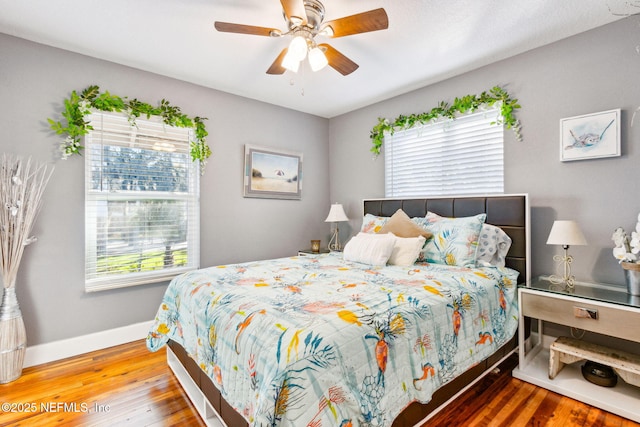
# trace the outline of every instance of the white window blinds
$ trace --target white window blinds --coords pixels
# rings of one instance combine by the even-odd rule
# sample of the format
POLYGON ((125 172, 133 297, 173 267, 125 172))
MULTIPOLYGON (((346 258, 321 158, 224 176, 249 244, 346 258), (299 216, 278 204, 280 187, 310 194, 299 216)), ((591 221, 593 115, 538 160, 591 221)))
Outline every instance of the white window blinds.
POLYGON ((137 119, 135 126, 131 126, 124 115, 108 113, 92 113, 89 124, 94 128, 85 138, 85 190, 85 290, 94 291, 168 280, 181 272, 197 268, 199 264, 199 174, 197 162, 192 162, 189 150, 192 129, 167 126, 159 120, 137 119))
POLYGON ((499 110, 492 109, 487 111, 465 115, 452 120, 448 120, 396 132, 392 135, 386 135, 384 142, 385 170, 385 197, 400 197, 500 193, 504 192, 503 159, 503 125, 495 123, 499 117, 499 110))

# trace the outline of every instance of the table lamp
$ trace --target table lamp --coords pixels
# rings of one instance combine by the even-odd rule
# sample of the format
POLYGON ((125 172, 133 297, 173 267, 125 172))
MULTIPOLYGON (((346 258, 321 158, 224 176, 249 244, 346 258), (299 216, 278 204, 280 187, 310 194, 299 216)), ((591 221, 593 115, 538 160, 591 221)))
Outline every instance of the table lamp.
POLYGON ((341 251, 342 247, 339 238, 338 222, 348 221, 348 217, 346 215, 342 205, 337 203, 331 205, 330 211, 325 221, 333 223, 333 229, 332 236, 329 242, 328 247, 329 251, 341 251))
POLYGON ((555 275, 550 276, 549 280, 553 283, 559 285, 561 284, 565 286, 565 290, 572 290, 574 286, 575 278, 571 273, 571 264, 573 260, 572 256, 568 255, 568 248, 572 245, 586 245, 587 243, 585 238, 577 223, 571 220, 556 220, 553 224, 548 239, 546 243, 550 245, 561 245, 564 250, 564 256, 556 255, 552 258, 558 263, 558 272, 562 267, 563 271, 562 277, 555 275))

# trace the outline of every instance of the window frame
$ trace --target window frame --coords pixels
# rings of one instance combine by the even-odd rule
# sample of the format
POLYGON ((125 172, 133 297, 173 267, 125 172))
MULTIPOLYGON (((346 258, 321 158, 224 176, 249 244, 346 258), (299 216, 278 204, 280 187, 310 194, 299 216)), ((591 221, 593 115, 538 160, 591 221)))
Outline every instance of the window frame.
MULTIPOLYGON (((109 144, 103 140, 102 136, 109 131, 102 126, 97 126, 96 121, 108 117, 121 123, 127 119, 126 115, 96 110, 86 117, 93 128, 85 137, 85 287, 85 292, 93 292, 167 281, 180 274, 199 268, 200 258, 200 165, 190 159, 190 143, 193 139, 194 133, 193 129, 175 127, 164 124, 160 117, 137 118, 134 127, 129 123, 130 130, 148 126, 165 130, 174 130, 179 133, 186 133, 186 137, 176 144, 180 155, 186 156, 187 174, 187 192, 178 192, 133 190, 121 191, 93 190, 92 185, 93 172, 92 167, 96 155, 102 156, 104 150, 94 148, 109 145, 124 145, 119 143, 109 144), (168 269, 163 268, 156 270, 101 275, 97 273, 98 255, 98 214, 91 212, 92 207, 97 213, 98 204, 102 202, 150 201, 158 200, 186 202, 186 221, 187 261, 185 266, 173 266, 168 269)), ((132 142, 128 148, 150 149, 132 142)))
POLYGON ((461 115, 453 119, 445 119, 384 135, 384 173, 385 197, 391 198, 406 197, 427 197, 493 194, 504 194, 504 124, 498 118, 500 114, 499 106, 494 106, 481 111, 461 115), (486 171, 482 161, 476 158, 479 148, 484 160, 493 162, 486 164, 486 170, 491 169, 491 173, 499 173, 490 183, 486 182, 486 171), (483 177, 483 186, 471 182, 478 177, 483 177), (455 159, 451 157, 452 153, 466 155, 455 159), (471 174, 464 185, 458 181, 471 174), (432 182, 420 175, 421 171, 426 176, 431 176, 432 182), (438 158, 444 159, 446 166, 441 166, 438 158), (450 173, 454 168, 459 171, 450 173))

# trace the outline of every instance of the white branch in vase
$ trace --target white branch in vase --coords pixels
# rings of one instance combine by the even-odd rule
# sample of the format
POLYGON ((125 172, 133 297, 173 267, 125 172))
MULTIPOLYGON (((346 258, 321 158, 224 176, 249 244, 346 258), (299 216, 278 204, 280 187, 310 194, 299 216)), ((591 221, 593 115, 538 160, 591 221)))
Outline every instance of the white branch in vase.
POLYGON ((30 234, 41 206, 43 193, 53 171, 53 167, 33 162, 31 158, 23 159, 22 157, 3 154, 0 159, 0 271, 5 289, 14 286, 18 270, 25 246, 36 241, 30 234))

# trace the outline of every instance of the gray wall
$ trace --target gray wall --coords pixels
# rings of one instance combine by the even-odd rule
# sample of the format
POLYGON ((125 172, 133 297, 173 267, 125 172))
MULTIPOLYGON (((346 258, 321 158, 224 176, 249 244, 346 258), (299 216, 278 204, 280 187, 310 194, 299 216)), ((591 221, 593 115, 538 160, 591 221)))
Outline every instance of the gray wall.
POLYGON ((579 222, 589 245, 571 247, 570 252, 574 257, 573 272, 578 280, 610 283, 623 286, 624 282, 623 272, 611 255, 611 235, 616 226, 624 226, 629 231, 633 230, 640 207, 639 175, 640 171, 640 113, 633 127, 629 125, 634 111, 640 104, 640 87, 639 83, 640 56, 636 51, 640 36, 637 19, 632 17, 482 68, 477 70, 335 118, 330 120, 330 200, 342 202, 350 219, 351 232, 357 231, 361 223, 361 202, 363 198, 384 196, 384 158, 372 160, 369 133, 379 116, 393 119, 399 115, 426 112, 442 100, 452 101, 454 97, 478 93, 500 84, 520 101, 522 108, 517 114, 522 123, 523 142, 517 141, 511 131, 505 132, 505 193, 529 193, 532 207, 532 275, 555 273, 554 254, 563 252, 560 247, 545 245, 554 219, 574 219, 579 222), (622 108, 622 157, 566 162, 559 162, 559 119, 607 110, 622 108))
POLYGON ((60 161, 53 156, 59 139, 48 130, 46 118, 55 116, 71 90, 95 84, 116 94, 134 97, 152 103, 165 98, 188 114, 208 117, 209 142, 214 152, 201 183, 201 266, 290 255, 307 246, 309 239, 320 237, 325 244, 329 230, 324 220, 329 202, 342 202, 351 221, 341 228, 343 238, 359 229, 362 198, 384 196, 383 158, 371 158, 369 133, 377 118, 426 111, 442 100, 483 91, 500 84, 520 100, 524 140, 518 143, 510 131, 506 132, 505 160, 506 192, 529 192, 532 206, 533 275, 555 272, 552 255, 561 251, 545 244, 553 219, 576 219, 581 225, 590 245, 570 248, 576 259, 572 268, 578 279, 603 281, 623 285, 623 274, 611 255, 611 232, 620 224, 630 230, 640 209, 638 181, 640 116, 635 127, 630 127, 631 115, 640 104, 640 87, 637 83, 640 58, 635 49, 640 40, 640 31, 633 17, 353 112, 327 120, 55 49, 0 34, 0 151, 32 156, 56 165, 34 233, 40 240, 26 250, 18 279, 18 294, 27 327, 29 346, 151 320, 167 283, 89 294, 84 293, 83 278, 84 241, 83 158, 60 161), (303 201, 246 199, 241 196, 242 149, 245 142, 304 152, 304 176, 303 201), (558 160, 559 119, 616 108, 623 108, 622 157, 562 163, 558 160))
POLYGON ((84 158, 76 157, 64 161, 58 160, 57 148, 60 138, 49 130, 46 118, 59 118, 62 102, 74 89, 79 91, 94 83, 116 95, 136 98, 153 104, 165 98, 188 114, 207 117, 208 140, 213 152, 201 182, 201 266, 296 255, 297 250, 309 247, 309 239, 321 238, 326 245, 330 231, 329 225, 323 222, 329 210, 328 147, 328 120, 87 57, 0 34, 0 152, 18 154, 54 164, 56 168, 45 194, 44 205, 33 232, 39 241, 26 249, 17 280, 17 293, 25 321, 29 346, 128 325, 153 319, 167 283, 155 284, 88 294, 84 292, 84 158), (256 144, 302 152, 305 157, 302 201, 242 198, 243 144, 256 144))

